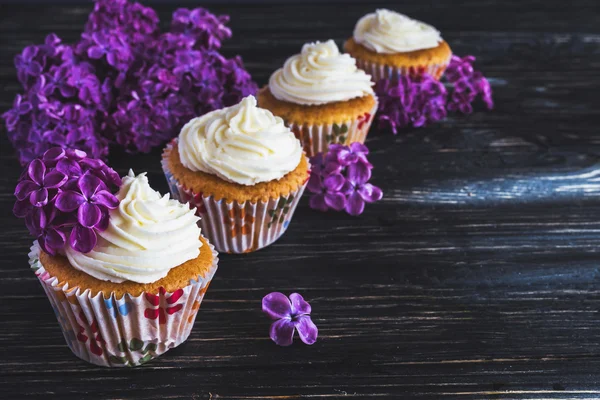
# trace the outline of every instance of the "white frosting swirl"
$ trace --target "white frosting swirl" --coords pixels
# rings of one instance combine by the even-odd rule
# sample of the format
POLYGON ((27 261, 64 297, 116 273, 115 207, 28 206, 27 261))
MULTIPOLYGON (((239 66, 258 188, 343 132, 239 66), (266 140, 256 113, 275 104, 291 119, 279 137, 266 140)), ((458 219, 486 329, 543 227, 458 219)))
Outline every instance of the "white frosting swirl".
POLYGON ((269 88, 274 97, 280 100, 303 105, 317 105, 341 101, 345 101, 355 98, 373 94, 371 76, 356 67, 356 60, 347 54, 341 54, 333 39, 323 43, 319 42, 304 44, 301 53, 288 58, 283 66, 272 74, 269 81, 269 88))
POLYGON ((407 52, 437 47, 442 40, 439 32, 433 27, 420 21, 412 19, 405 15, 392 11, 384 9, 378 9, 375 13, 371 13, 364 16, 358 21, 355 27, 353 35, 355 41, 367 48, 378 53, 391 54, 396 53, 407 52))
POLYGON ((90 253, 80 253, 66 245, 66 254, 71 266, 98 279, 119 283, 129 280, 138 283, 152 283, 166 276, 171 269, 199 256, 202 243, 200 239, 200 229, 197 225, 198 218, 188 205, 172 199, 167 195, 162 196, 150 187, 145 173, 135 176, 130 169, 128 176, 123 177, 122 184, 117 196, 120 201, 119 207, 110 211, 109 225, 106 230, 98 233, 98 243, 90 253))
POLYGON ((254 185, 258 183, 279 179, 296 168, 300 162, 302 154, 302 146, 281 118, 274 116, 270 111, 257 107, 256 99, 250 95, 234 106, 214 111, 193 119, 183 127, 178 140, 179 155, 183 166, 193 171, 201 171, 215 175, 227 181, 245 185, 254 185))

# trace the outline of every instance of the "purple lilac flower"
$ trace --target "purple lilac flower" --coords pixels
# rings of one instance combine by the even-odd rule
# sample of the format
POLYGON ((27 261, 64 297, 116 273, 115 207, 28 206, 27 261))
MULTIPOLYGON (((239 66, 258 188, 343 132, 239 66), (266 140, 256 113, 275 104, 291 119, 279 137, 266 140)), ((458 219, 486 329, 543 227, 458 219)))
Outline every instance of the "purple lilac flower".
POLYGON ((104 231, 108 226, 108 210, 114 209, 119 205, 119 200, 111 193, 106 188, 106 184, 89 172, 85 172, 82 176, 77 179, 77 190, 65 190, 58 194, 55 203, 56 208, 63 212, 68 213, 77 211, 77 217, 78 225, 75 226, 69 237, 69 243, 75 250, 84 253, 91 251, 96 244, 97 240, 95 230, 104 231))
POLYGON ((8 129, 11 130, 15 127, 22 115, 27 115, 32 110, 32 106, 30 102, 22 99, 24 98, 20 95, 17 95, 13 103, 13 108, 4 114, 5 121, 8 129))
POLYGON ((472 65, 476 58, 472 56, 461 57, 453 56, 444 76, 450 89, 450 95, 442 83, 427 75, 412 77, 402 76, 398 79, 383 79, 377 82, 375 89, 379 99, 379 105, 377 117, 381 128, 388 128, 395 134, 402 128, 409 126, 418 127, 425 126, 445 118, 448 111, 459 112, 467 115, 473 111, 472 104, 477 98, 481 98, 488 109, 493 109, 492 91, 488 80, 479 72, 475 71, 472 65))
POLYGON ((221 47, 222 40, 227 39, 231 37, 231 30, 224 25, 229 21, 229 16, 216 16, 204 9, 198 8, 191 10, 180 8, 174 12, 171 26, 171 30, 176 33, 179 33, 196 38, 200 46, 204 49, 217 49, 221 47))
POLYGON ((284 346, 288 346, 292 344, 295 331, 297 330, 300 338, 305 344, 311 345, 316 342, 318 334, 318 329, 311 319, 311 306, 299 293, 291 293, 288 299, 284 294, 278 292, 274 292, 265 296, 262 300, 262 309, 271 319, 275 320, 270 327, 270 337, 277 345, 284 346))
POLYGON ((28 198, 30 202, 34 207, 40 207, 45 206, 48 202, 50 194, 50 190, 60 188, 67 180, 67 176, 63 173, 56 170, 48 171, 44 163, 40 159, 35 159, 27 166, 28 176, 19 182, 15 190, 15 195, 20 202, 28 198))
POLYGON ((365 203, 371 203, 380 200, 383 194, 381 189, 367 182, 371 176, 371 170, 358 168, 358 164, 353 164, 348 166, 347 171, 347 179, 342 191, 348 196, 345 209, 348 214, 356 216, 361 214, 364 210, 365 203))
POLYGON ((86 153, 79 150, 54 147, 47 150, 42 157, 32 160, 20 178, 15 190, 16 203, 13 209, 15 216, 25 219, 25 223, 29 231, 39 242, 41 247, 50 254, 61 253, 69 236, 69 244, 77 251, 90 252, 96 244, 97 239, 96 232, 107 228, 109 215, 108 211, 117 207, 120 202, 112 192, 121 182, 116 172, 99 159, 87 158, 86 153))
POLYGON ((341 191, 345 183, 345 177, 339 173, 336 173, 323 177, 316 174, 311 175, 307 188, 314 194, 309 201, 310 207, 322 211, 326 211, 330 208, 339 211, 345 208, 346 203, 346 199, 344 195, 341 191))
POLYGON ((18 77, 21 83, 26 84, 30 76, 34 78, 38 76, 43 72, 44 64, 43 58, 37 46, 27 46, 21 54, 15 57, 15 66, 18 72, 18 77))
POLYGON ((16 98, 12 109, 4 113, 9 139, 17 151, 22 164, 28 163, 53 146, 80 148, 95 158, 106 158, 109 143, 120 144, 129 152, 147 152, 174 137, 186 121, 196 116, 237 102, 258 90, 239 57, 228 59, 217 53, 222 41, 231 36, 227 16, 216 16, 201 8, 192 10, 180 9, 173 14, 171 31, 160 33, 158 15, 153 9, 128 0, 97 0, 79 41, 71 45, 63 43, 55 34, 49 34, 41 45, 27 47, 14 59, 18 77, 24 88, 24 93, 16 98))
POLYGON ((308 191, 314 193, 309 200, 310 207, 321 211, 332 209, 338 211, 344 210, 353 216, 363 213, 365 201, 369 203, 382 199, 382 192, 380 188, 368 183, 373 167, 367 158, 368 149, 365 145, 358 143, 353 143, 349 146, 334 144, 330 145, 328 153, 324 155, 319 153, 311 158, 312 171, 307 187, 308 191))

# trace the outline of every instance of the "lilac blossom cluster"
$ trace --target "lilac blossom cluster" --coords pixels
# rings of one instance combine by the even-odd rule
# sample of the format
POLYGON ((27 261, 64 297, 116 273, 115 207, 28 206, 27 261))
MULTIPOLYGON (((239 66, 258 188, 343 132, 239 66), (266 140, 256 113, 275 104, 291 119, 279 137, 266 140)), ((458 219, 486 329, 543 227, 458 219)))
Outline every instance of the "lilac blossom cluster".
POLYGON ((106 159, 109 144, 121 145, 129 152, 146 152, 172 138, 189 119, 215 109, 234 104, 247 95, 255 93, 257 88, 239 57, 226 58, 219 53, 221 42, 231 36, 227 16, 216 16, 201 8, 175 10, 169 32, 160 32, 158 16, 153 9, 127 0, 97 0, 79 41, 73 45, 65 44, 54 34, 48 35, 44 44, 28 46, 14 59, 18 78, 25 92, 17 96, 12 109, 4 114, 9 138, 18 153, 21 163, 25 164, 55 146, 81 149, 96 158, 106 159))
POLYGON ((108 226, 109 218, 109 210, 114 209, 119 205, 119 200, 112 192, 122 184, 118 174, 101 160, 87 157, 86 153, 80 150, 64 149, 60 147, 53 147, 44 152, 43 156, 34 159, 28 164, 20 178, 14 193, 17 200, 12 211, 16 216, 24 219, 29 232, 37 239, 43 250, 52 255, 62 253, 67 241, 72 248, 83 253, 91 251, 97 242, 97 232, 105 230, 108 226))
POLYGON ((379 100, 379 106, 377 116, 380 128, 390 128, 395 135, 400 128, 409 126, 418 127, 425 126, 443 119, 447 116, 448 111, 469 114, 473 111, 472 104, 480 97, 488 109, 493 109, 492 92, 490 82, 478 71, 472 67, 476 57, 470 56, 463 57, 453 56, 450 63, 443 77, 447 80, 450 94, 443 83, 426 74, 412 77, 402 76, 398 79, 383 79, 377 82, 375 90, 379 100))
POLYGON ((355 142, 348 146, 333 144, 329 146, 329 151, 324 155, 320 153, 311 158, 312 171, 307 187, 312 194, 309 203, 310 207, 322 211, 332 209, 338 211, 344 210, 351 215, 359 215, 364 211, 365 203, 370 203, 380 200, 383 196, 381 189, 369 183, 373 166, 367 159, 368 149, 365 145, 355 142))

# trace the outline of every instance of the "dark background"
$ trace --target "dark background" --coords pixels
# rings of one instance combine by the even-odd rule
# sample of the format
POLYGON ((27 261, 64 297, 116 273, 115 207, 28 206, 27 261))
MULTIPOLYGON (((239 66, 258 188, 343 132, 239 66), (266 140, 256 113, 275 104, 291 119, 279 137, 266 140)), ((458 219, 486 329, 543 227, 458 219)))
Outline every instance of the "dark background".
MULTIPOLYGON (((435 25, 458 55, 474 54, 493 87, 497 109, 468 116, 454 115, 435 125, 394 135, 373 128, 368 139, 374 171, 373 183, 383 188, 384 198, 359 217, 312 211, 304 198, 286 235, 270 248, 244 256, 223 255, 220 268, 201 307, 195 327, 187 343, 138 369, 103 369, 76 359, 66 346, 50 306, 26 259, 31 240, 21 222, 12 216, 13 188, 21 169, 5 136, 1 131, 0 218, 0 398, 33 398, 242 399, 291 398, 547 399, 600 398, 600 291, 598 241, 600 234, 599 102, 600 78, 600 15, 598 1, 470 1, 410 2, 298 2, 248 4, 185 2, 187 6, 207 6, 212 12, 230 14, 234 37, 223 45, 226 55, 242 54, 248 69, 260 84, 306 41, 333 39, 339 44, 350 35, 357 18, 384 5, 435 25), (312 304, 320 339, 310 348, 298 341, 290 348, 279 348, 268 339, 269 320, 260 312, 260 299, 270 291, 299 292, 312 304)), ((11 59, 26 45, 40 42, 51 31, 69 41, 77 39, 92 5, 31 4, 22 1, 0 6, 0 111, 7 111, 19 89, 11 59)), ((113 150, 109 161, 122 175, 132 166, 137 172, 148 171, 152 186, 166 193, 159 148, 151 154, 131 156, 113 150)), ((156 6, 165 25, 176 5, 171 2, 156 6)))

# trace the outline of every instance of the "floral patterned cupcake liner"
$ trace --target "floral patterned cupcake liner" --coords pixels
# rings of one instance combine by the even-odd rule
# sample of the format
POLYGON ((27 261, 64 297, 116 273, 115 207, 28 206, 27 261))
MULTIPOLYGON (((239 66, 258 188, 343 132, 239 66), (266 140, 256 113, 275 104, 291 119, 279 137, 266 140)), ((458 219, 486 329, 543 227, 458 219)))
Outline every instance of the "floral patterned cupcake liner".
POLYGON ((253 203, 249 201, 243 202, 234 201, 228 202, 223 199, 216 200, 214 196, 205 196, 200 193, 196 193, 180 184, 168 168, 168 162, 167 158, 173 146, 177 143, 176 139, 167 145, 163 153, 162 165, 172 196, 183 203, 188 203, 197 209, 197 215, 201 218, 199 222, 202 232, 210 241, 219 252, 236 254, 253 252, 268 246, 280 238, 287 229, 296 208, 307 184, 308 178, 301 187, 285 196, 270 200, 266 202, 260 201, 253 203))
POLYGON ((442 64, 433 64, 422 66, 400 67, 395 67, 376 63, 359 59, 357 59, 357 66, 371 76, 373 81, 376 82, 381 79, 396 79, 400 76, 410 76, 421 75, 426 73, 438 80, 439 80, 450 63, 451 55, 446 62, 442 64))
POLYGON ((370 111, 360 115, 357 119, 346 121, 342 123, 325 124, 321 125, 297 124, 289 121, 287 125, 301 142, 306 153, 310 158, 320 152, 327 153, 330 144, 344 144, 348 145, 354 142, 364 143, 369 130, 378 107, 377 101, 374 106, 370 111))
POLYGON ((54 310, 68 346, 76 356, 86 361, 100 366, 111 367, 135 366, 143 364, 184 342, 191 332, 200 304, 217 269, 218 255, 213 246, 208 244, 213 254, 213 265, 207 274, 190 281, 189 285, 172 293, 166 292, 161 288, 158 294, 144 293, 135 297, 127 294, 118 299, 114 293, 106 299, 101 292, 93 296, 90 289, 83 290, 79 287, 69 287, 68 283, 61 282, 46 271, 39 258, 40 248, 36 240, 29 254, 29 262, 47 295, 54 310))

